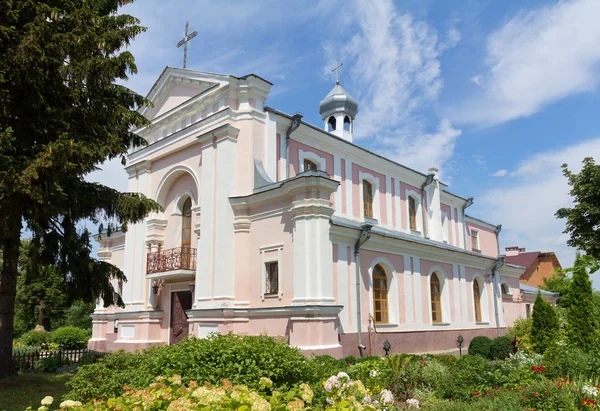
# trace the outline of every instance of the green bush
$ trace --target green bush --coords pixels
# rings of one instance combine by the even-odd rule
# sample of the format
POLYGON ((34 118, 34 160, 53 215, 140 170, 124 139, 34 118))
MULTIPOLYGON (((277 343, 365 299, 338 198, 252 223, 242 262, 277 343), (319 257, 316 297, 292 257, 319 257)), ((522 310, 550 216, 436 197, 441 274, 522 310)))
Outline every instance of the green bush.
POLYGON ((51 333, 44 331, 40 331, 30 330, 22 335, 22 336, 15 341, 15 345, 22 346, 37 346, 35 347, 46 346, 50 341, 51 333))
POLYGON ((527 319, 522 317, 518 317, 514 322, 512 327, 509 328, 508 335, 512 338, 516 338, 517 342, 517 347, 521 350, 525 351, 530 352, 532 351, 531 340, 531 335, 532 319, 530 318, 527 319))
POLYGON ((71 349, 86 348, 88 340, 91 336, 91 330, 87 330, 75 327, 69 326, 60 328, 51 333, 51 341, 56 344, 61 345, 66 349, 71 349))
POLYGON ((532 316, 531 341, 534 351, 541 354, 557 339, 560 327, 556 313, 551 305, 547 301, 542 298, 541 293, 539 290, 534 304, 532 316))
POLYGON ((491 345, 492 341, 489 337, 483 336, 475 336, 471 341, 469 345, 468 352, 469 355, 478 355, 485 358, 489 358, 490 350, 491 345))
POLYGON ((67 385, 70 389, 69 398, 79 400, 102 399, 121 394, 123 385, 141 388, 149 385, 158 376, 181 375, 184 382, 192 380, 203 382, 218 383, 226 377, 234 384, 246 384, 254 388, 261 377, 268 377, 274 382, 274 389, 285 390, 302 382, 310 383, 317 381, 318 377, 309 360, 297 349, 280 340, 265 336, 214 335, 204 339, 188 338, 176 345, 155 347, 133 354, 122 353, 106 357, 97 364, 82 366, 77 374, 67 385))
POLYGON ((511 337, 507 336, 501 336, 492 340, 491 345, 489 351, 489 358, 499 360, 509 358, 513 351, 513 346, 511 337))

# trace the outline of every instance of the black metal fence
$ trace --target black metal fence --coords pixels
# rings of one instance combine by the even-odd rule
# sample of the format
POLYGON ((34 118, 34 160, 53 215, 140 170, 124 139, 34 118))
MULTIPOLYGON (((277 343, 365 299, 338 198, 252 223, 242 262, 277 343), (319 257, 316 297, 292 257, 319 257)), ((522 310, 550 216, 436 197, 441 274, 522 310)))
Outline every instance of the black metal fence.
POLYGON ((86 348, 80 349, 68 349, 60 348, 56 350, 46 350, 39 347, 13 347, 13 363, 18 370, 24 371, 28 370, 49 371, 54 371, 59 368, 66 365, 75 364, 81 365, 94 363, 107 354, 102 352, 93 351, 86 348))

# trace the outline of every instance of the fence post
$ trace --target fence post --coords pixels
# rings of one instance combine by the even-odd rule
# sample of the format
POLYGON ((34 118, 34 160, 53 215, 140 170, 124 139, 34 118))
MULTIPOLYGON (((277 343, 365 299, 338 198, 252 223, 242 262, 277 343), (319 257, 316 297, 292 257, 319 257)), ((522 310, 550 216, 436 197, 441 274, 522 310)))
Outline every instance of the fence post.
POLYGON ((62 362, 63 348, 64 347, 63 344, 60 344, 59 347, 59 367, 62 366, 62 362))

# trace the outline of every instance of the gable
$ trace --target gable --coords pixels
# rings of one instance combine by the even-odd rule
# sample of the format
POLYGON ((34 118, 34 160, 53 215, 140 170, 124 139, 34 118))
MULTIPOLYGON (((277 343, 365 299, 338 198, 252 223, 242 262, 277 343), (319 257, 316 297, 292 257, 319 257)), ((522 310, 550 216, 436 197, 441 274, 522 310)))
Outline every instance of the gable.
POLYGON ((178 84, 171 87, 171 90, 167 92, 165 96, 161 99, 161 103, 155 105, 152 118, 155 118, 187 101, 191 98, 206 90, 209 87, 196 87, 188 85, 182 85, 178 84))

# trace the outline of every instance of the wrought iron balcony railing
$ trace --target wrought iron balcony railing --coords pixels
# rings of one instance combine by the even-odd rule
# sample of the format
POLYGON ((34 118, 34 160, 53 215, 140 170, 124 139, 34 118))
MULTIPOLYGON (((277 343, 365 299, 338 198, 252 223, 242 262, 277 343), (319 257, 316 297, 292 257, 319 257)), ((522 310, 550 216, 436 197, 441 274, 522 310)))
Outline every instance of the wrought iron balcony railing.
POLYGON ((177 270, 186 270, 195 271, 196 267, 196 249, 187 247, 179 247, 148 253, 147 256, 147 274, 150 274, 166 272, 177 270))

